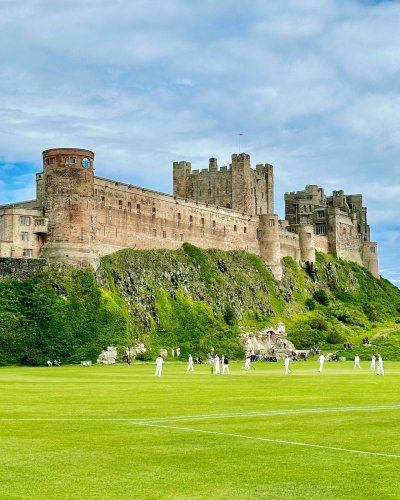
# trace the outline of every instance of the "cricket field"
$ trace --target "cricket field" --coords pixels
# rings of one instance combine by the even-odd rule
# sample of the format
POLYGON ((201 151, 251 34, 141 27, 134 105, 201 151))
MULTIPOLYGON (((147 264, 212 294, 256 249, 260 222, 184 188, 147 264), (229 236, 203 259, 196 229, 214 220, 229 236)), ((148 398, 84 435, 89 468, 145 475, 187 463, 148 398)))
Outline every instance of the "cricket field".
POLYGON ((370 371, 368 362, 361 363, 361 369, 354 369, 351 362, 325 363, 324 372, 319 373, 316 358, 291 364, 292 373, 285 377, 283 363, 257 363, 247 374, 240 363, 230 363, 230 375, 211 375, 209 365, 195 365, 195 372, 187 372, 185 363, 165 363, 161 378, 154 377, 154 363, 112 366, 12 367, 0 367, 0 404, 0 499, 31 498, 84 499, 265 499, 399 499, 400 493, 400 362, 385 362, 385 377, 370 371))

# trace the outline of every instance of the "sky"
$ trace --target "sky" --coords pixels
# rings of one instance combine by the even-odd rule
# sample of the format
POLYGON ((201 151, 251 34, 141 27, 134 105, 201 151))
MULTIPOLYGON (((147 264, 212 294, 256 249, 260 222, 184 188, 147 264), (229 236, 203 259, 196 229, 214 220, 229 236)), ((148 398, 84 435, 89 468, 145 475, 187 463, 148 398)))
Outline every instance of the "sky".
POLYGON ((307 184, 319 184, 327 194, 340 188, 349 194, 362 194, 371 227, 371 239, 379 243, 380 274, 400 287, 400 111, 400 1, 353 0, 145 0, 0 0, 0 204, 35 198, 35 173, 42 170, 41 151, 55 147, 78 147, 94 150, 97 175, 172 194, 172 161, 188 160, 195 169, 208 167, 208 157, 217 157, 219 165, 228 165, 232 154, 238 152, 241 133, 241 150, 250 154, 252 163, 274 164, 276 212, 284 219, 283 192, 301 190, 307 184))

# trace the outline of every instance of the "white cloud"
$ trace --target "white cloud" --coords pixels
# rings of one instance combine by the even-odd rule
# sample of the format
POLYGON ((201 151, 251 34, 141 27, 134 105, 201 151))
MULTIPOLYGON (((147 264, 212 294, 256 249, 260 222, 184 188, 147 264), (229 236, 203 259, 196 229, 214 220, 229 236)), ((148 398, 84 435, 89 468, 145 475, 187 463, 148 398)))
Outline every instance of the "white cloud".
MULTIPOLYGON (((400 103, 399 73, 400 69, 399 1, 369 5, 360 0, 286 0, 278 2, 228 0, 193 2, 181 0, 138 0, 132 3, 119 0, 26 0, 22 2, 3 0, 0 7, 0 95, 0 160, 8 162, 35 162, 41 169, 41 150, 59 146, 84 147, 95 151, 97 174, 164 191, 171 191, 171 165, 173 160, 188 159, 197 169, 206 166, 208 156, 217 156, 220 164, 229 163, 230 154, 238 149, 238 132, 244 132, 243 144, 255 163, 268 162, 275 164, 278 205, 283 217, 282 197, 284 191, 302 189, 305 184, 317 183, 329 190, 342 188, 349 192, 361 192, 368 207, 373 232, 385 223, 394 226, 400 215, 397 203, 399 182, 400 122, 396 111, 400 103)), ((11 185, 10 179, 0 172, 3 183, 11 185)), ((6 193, 0 189, 0 204, 6 193)), ((34 179, 25 182, 27 191, 34 179)))

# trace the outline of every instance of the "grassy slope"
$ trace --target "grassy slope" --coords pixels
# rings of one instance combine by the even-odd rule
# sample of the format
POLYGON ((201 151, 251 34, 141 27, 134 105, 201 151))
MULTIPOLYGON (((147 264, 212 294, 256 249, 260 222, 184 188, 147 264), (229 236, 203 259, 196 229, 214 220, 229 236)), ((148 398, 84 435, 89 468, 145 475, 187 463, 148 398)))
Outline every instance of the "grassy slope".
POLYGON ((74 363, 84 359, 96 359, 101 350, 111 344, 126 345, 127 319, 125 309, 113 299, 109 293, 98 286, 91 271, 62 266, 53 268, 23 281, 7 279, 0 280, 0 364, 36 364, 43 365, 47 359, 60 359, 64 362, 74 363))
POLYGON ((163 498, 167 499, 238 498, 344 498, 398 498, 400 483, 398 472, 400 451, 398 439, 400 409, 399 405, 400 363, 387 362, 385 378, 371 374, 365 363, 359 371, 354 371, 350 363, 328 364, 322 374, 316 373, 317 361, 292 365, 293 375, 284 377, 282 364, 256 364, 256 370, 245 374, 238 363, 231 366, 232 376, 211 376, 208 367, 203 366, 188 374, 183 364, 166 364, 162 379, 154 379, 154 365, 116 366, 112 367, 0 368, 0 382, 2 389, 0 437, 2 445, 0 460, 2 476, 0 489, 2 498, 163 498), (277 410, 280 414, 164 422, 176 429, 150 427, 134 425, 135 420, 185 415, 268 412, 277 410), (289 443, 261 441, 217 434, 198 433, 180 428, 334 447, 394 455, 398 457, 366 455, 329 449, 298 446, 289 443), (286 410, 313 409, 381 406, 381 408, 333 412, 281 414, 286 410))
POLYGON ((185 243, 178 251, 159 250, 147 251, 125 250, 103 258, 96 278, 90 270, 81 270, 65 266, 53 268, 24 281, 0 280, 0 364, 44 364, 46 359, 60 358, 64 363, 78 362, 83 359, 95 360, 102 349, 111 344, 117 345, 121 356, 127 346, 143 341, 148 349, 145 357, 154 358, 161 347, 171 350, 179 346, 184 358, 190 353, 203 356, 213 348, 233 359, 243 357, 243 350, 236 337, 241 328, 257 330, 284 320, 290 338, 298 348, 305 348, 318 344, 329 350, 338 350, 345 341, 353 341, 363 358, 369 357, 372 349, 380 350, 385 358, 400 359, 400 291, 385 280, 376 280, 362 267, 320 254, 317 263, 318 275, 313 279, 290 258, 284 258, 284 277, 281 283, 275 282, 260 257, 244 252, 205 251, 185 243), (360 339, 367 335, 374 340, 375 347, 360 348, 360 339))

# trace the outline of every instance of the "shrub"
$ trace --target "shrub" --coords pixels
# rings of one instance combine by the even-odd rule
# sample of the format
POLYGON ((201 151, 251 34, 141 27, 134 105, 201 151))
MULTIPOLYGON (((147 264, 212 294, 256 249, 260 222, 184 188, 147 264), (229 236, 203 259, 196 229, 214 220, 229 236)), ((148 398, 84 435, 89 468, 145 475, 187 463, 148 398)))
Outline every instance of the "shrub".
POLYGON ((316 290, 313 295, 314 300, 320 304, 324 306, 328 306, 330 301, 329 298, 328 294, 325 290, 321 289, 320 290, 316 290))

